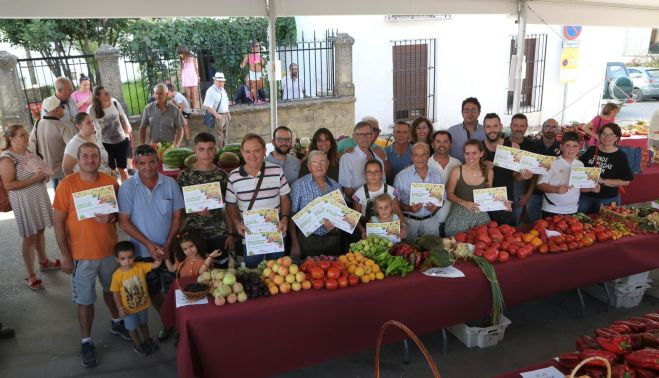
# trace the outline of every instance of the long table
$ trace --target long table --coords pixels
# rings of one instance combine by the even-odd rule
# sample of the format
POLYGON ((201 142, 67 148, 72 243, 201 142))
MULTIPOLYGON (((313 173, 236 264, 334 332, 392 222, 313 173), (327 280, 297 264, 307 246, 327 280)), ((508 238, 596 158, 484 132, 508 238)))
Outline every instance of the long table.
POLYGON ((631 204, 655 200, 659 198, 659 164, 653 164, 653 166, 644 170, 641 174, 637 175, 625 189, 625 192, 622 196, 622 204, 631 204))
MULTIPOLYGON (((169 294, 161 312, 165 325, 176 325, 180 333, 178 349, 178 372, 180 377, 202 377, 269 376, 353 353, 373 346, 380 326, 387 320, 395 319, 404 323, 419 335, 437 331, 447 326, 485 316, 491 309, 491 291, 489 282, 473 263, 459 262, 455 266, 464 272, 467 277, 459 279, 432 278, 416 272, 404 278, 390 278, 365 285, 332 291, 312 290, 269 298, 260 298, 243 303, 218 307, 213 304, 188 306, 174 309, 173 294, 169 294)), ((659 235, 641 235, 600 244, 579 250, 555 255, 534 255, 525 260, 513 259, 508 263, 495 266, 507 307, 538 298, 659 267, 659 235)), ((402 340, 401 334, 390 337, 389 341, 402 340)))

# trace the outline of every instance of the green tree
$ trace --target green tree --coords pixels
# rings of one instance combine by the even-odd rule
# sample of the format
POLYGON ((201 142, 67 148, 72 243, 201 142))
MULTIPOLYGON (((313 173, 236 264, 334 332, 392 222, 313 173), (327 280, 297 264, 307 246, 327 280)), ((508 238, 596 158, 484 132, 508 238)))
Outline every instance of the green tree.
MULTIPOLYGON (((21 47, 27 50, 37 52, 44 58, 55 76, 65 76, 72 79, 72 70, 66 61, 58 58, 71 55, 75 50, 85 55, 91 54, 102 44, 117 45, 121 38, 125 38, 125 33, 132 20, 126 19, 91 19, 69 20, 62 19, 26 20, 5 19, 0 21, 0 41, 8 43, 15 47, 21 47)), ((90 60, 86 58, 90 76, 97 74, 90 60)))

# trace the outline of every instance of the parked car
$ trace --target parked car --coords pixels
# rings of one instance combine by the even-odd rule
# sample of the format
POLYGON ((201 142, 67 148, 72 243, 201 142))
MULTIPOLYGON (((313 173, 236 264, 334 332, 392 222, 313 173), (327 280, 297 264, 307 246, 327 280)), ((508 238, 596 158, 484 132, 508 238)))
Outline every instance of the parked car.
POLYGON ((603 90, 603 96, 604 102, 613 102, 619 105, 625 104, 630 97, 631 99, 633 88, 633 83, 629 75, 627 68, 623 62, 607 62, 603 90))
POLYGON ((632 94, 632 98, 636 101, 641 101, 646 98, 659 98, 659 68, 647 67, 630 67, 628 70, 630 77, 633 81, 634 87, 632 94))

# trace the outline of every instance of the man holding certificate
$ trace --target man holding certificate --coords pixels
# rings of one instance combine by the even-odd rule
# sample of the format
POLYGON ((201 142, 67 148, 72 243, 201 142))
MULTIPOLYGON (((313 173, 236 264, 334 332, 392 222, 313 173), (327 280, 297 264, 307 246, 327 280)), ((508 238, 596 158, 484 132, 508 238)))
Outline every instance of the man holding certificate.
MULTIPOLYGON (((291 191, 291 210, 294 215, 302 210, 315 199, 337 190, 341 189, 339 184, 327 176, 327 170, 329 166, 329 161, 325 152, 315 150, 310 152, 307 158, 307 164, 310 173, 297 180, 293 185, 291 191)), ((324 254, 340 254, 342 246, 342 238, 341 231, 335 227, 329 220, 323 218, 323 224, 312 233, 306 237, 291 218, 289 225, 291 240, 291 255, 302 258, 324 254)))
POLYGON ((54 226, 56 239, 63 257, 62 269, 65 273, 72 274, 73 300, 77 305, 82 340, 81 349, 82 364, 86 367, 94 365, 96 361, 91 333, 96 295, 95 285, 97 277, 102 286, 104 301, 111 314, 113 320, 110 326, 110 333, 118 335, 127 340, 131 340, 121 320, 110 289, 112 275, 117 268, 117 264, 113 255, 113 248, 118 239, 116 227, 117 212, 100 214, 92 210, 96 217, 80 220, 78 209, 94 207, 99 208, 100 201, 94 201, 95 196, 87 196, 90 200, 85 203, 78 202, 74 199, 78 193, 110 187, 110 195, 102 201, 114 202, 116 208, 116 193, 119 188, 117 181, 111 176, 98 172, 101 160, 99 147, 94 143, 81 144, 77 153, 79 171, 64 178, 57 187, 54 202, 54 226))
POLYGON ((412 148, 413 165, 401 171, 394 180, 394 186, 400 193, 400 205, 404 215, 407 228, 407 239, 412 240, 427 234, 439 236, 439 220, 438 211, 444 200, 444 182, 438 170, 428 168, 428 161, 430 153, 430 147, 424 143, 417 143, 412 148))

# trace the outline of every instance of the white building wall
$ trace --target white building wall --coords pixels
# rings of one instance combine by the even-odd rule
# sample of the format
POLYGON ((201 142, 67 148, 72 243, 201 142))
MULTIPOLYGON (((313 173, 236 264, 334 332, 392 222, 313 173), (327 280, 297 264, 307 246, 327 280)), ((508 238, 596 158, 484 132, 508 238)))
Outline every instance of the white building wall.
MULTIPOLYGON (((453 15, 450 20, 387 21, 384 16, 296 17, 299 34, 321 33, 330 28, 352 36, 356 40, 353 49, 353 78, 355 89, 357 119, 369 115, 377 117, 382 126, 393 124, 393 87, 392 40, 436 38, 436 123, 442 129, 461 122, 460 105, 463 99, 472 96, 477 97, 482 105, 482 116, 488 112, 495 112, 502 116, 504 124, 509 124, 510 116, 505 116, 508 85, 510 38, 517 33, 516 17, 508 15, 453 15)), ((576 121, 588 122, 598 112, 606 61, 629 61, 634 57, 624 54, 639 46, 649 46, 650 29, 636 29, 584 26, 582 33, 577 82, 569 85, 565 122, 576 121)), ((527 113, 531 125, 539 125, 544 120, 551 117, 561 119, 564 85, 559 82, 560 57, 562 45, 562 25, 527 25, 527 34, 547 34, 543 104, 541 112, 527 113)))

